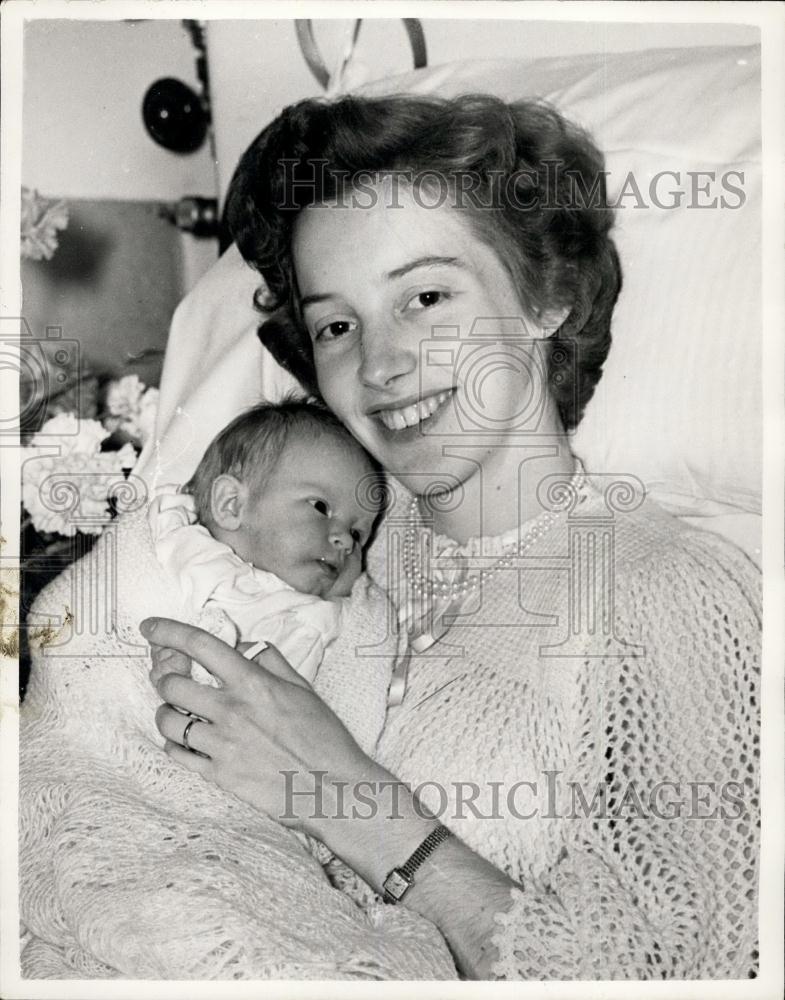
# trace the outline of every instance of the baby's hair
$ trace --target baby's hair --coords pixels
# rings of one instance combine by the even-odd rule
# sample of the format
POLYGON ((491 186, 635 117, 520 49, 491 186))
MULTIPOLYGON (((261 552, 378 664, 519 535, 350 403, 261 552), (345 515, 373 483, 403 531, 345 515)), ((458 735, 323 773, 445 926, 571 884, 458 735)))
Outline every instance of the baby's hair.
POLYGON ((327 433, 350 449, 357 449, 365 454, 372 469, 378 476, 382 475, 381 467, 362 447, 333 413, 322 404, 288 395, 280 403, 262 403, 244 412, 233 420, 215 437, 206 450, 195 472, 182 491, 193 496, 197 515, 201 523, 209 527, 212 523, 211 504, 212 484, 219 475, 227 474, 260 488, 273 472, 292 434, 309 433, 313 438, 327 433))

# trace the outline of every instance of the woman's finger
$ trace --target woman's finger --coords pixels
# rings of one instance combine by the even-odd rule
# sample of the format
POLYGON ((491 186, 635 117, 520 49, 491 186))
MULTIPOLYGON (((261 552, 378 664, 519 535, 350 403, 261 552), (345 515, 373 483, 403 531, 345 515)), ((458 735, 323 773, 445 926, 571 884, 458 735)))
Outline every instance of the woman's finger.
POLYGON ((159 647, 165 647, 195 660, 225 683, 241 678, 247 664, 242 656, 220 639, 195 626, 170 619, 154 617, 143 620, 140 626, 141 633, 152 644, 159 647))
POLYGON ((298 674, 276 647, 269 644, 260 652, 251 661, 264 667, 266 671, 283 680, 307 689, 311 689, 311 685, 302 677, 298 674))
POLYGON ((216 744, 211 723, 178 712, 169 705, 162 705, 157 709, 155 719, 157 727, 165 739, 183 748, 185 752, 194 751, 212 756, 210 750, 215 750, 216 744), (187 728, 188 747, 184 742, 187 728))
POLYGON ((197 715, 212 721, 216 720, 221 697, 218 689, 197 682, 188 677, 184 677, 178 674, 168 674, 161 678, 157 685, 157 689, 163 701, 193 715, 197 715))
POLYGON ((212 769, 212 761, 207 757, 202 757, 185 749, 180 745, 170 740, 167 740, 164 747, 165 752, 175 761, 188 769, 205 777, 209 777, 212 769))

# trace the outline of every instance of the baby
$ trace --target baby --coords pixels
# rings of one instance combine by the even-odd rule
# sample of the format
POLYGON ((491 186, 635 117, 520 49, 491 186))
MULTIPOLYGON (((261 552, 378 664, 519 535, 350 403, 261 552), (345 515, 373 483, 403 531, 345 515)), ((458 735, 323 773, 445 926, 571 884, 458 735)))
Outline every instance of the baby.
MULTIPOLYGON (((387 598, 361 570, 364 549, 379 511, 378 471, 370 458, 329 412, 304 402, 254 408, 230 424, 211 444, 184 493, 167 487, 147 511, 157 554, 151 552, 149 533, 134 511, 118 522, 117 545, 122 547, 122 565, 134 568, 116 612, 118 627, 105 635, 85 629, 73 634, 86 656, 71 672, 41 668, 39 691, 52 691, 52 713, 27 704, 26 761, 42 764, 35 780, 24 782, 27 927, 46 936, 26 946, 26 960, 45 976, 58 968, 72 975, 181 979, 241 975, 269 979, 396 978, 431 951, 438 959, 426 967, 438 978, 452 974, 449 956, 436 930, 411 912, 386 906, 363 881, 323 844, 284 825, 164 755, 151 708, 154 700, 135 658, 122 660, 136 612, 186 612, 222 619, 231 641, 273 641, 299 670, 315 677, 314 689, 369 754, 384 726, 396 639, 390 631, 387 598), (30 845, 39 829, 30 819, 36 800, 58 803, 33 854, 30 845), (51 778, 52 740, 59 760, 75 762, 75 770, 51 778), (76 781, 80 794, 63 797, 63 784, 76 781), (178 577, 148 564, 160 560, 178 577)), ((87 556, 93 579, 106 568, 99 546, 87 556)), ((57 583, 67 601, 73 581, 64 575, 57 583)), ((111 547, 116 540, 107 535, 97 545, 111 547)), ((59 594, 48 599, 61 609, 59 594)))
POLYGON ((381 479, 380 469, 331 412, 316 404, 289 399, 279 404, 262 404, 242 414, 221 431, 209 446, 191 480, 184 487, 162 486, 150 506, 149 518, 158 560, 178 581, 186 603, 199 624, 231 643, 253 643, 257 652, 266 642, 274 645, 303 677, 312 682, 326 650, 339 634, 346 601, 362 572, 363 553, 381 509, 380 490, 368 487, 381 479))

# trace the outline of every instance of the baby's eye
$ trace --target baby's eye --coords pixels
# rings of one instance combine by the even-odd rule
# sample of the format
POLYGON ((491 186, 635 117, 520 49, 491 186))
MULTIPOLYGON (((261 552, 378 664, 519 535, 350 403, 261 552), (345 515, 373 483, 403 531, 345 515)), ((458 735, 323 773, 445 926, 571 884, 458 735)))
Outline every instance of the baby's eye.
POLYGON ((434 306, 445 300, 448 296, 446 292, 435 290, 428 290, 419 293, 412 298, 408 304, 409 309, 417 310, 423 310, 434 306))
POLYGON ((315 331, 315 340, 320 340, 329 341, 338 339, 351 333, 357 328, 357 323, 351 320, 341 319, 326 323, 317 327, 315 331))
POLYGON ((358 529, 352 529, 350 533, 355 545, 359 546, 363 545, 362 534, 358 529))
POLYGON ((330 516, 330 507, 323 499, 314 498, 309 500, 309 502, 317 512, 324 516, 330 516))

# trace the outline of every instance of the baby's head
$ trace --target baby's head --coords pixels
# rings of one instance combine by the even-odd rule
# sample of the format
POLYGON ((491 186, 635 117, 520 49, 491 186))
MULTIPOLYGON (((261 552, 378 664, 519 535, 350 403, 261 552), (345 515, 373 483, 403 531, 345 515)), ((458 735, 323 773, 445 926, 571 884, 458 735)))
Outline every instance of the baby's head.
POLYGON ((326 598, 348 595, 362 570, 362 554, 381 509, 382 490, 373 488, 373 478, 381 480, 381 469, 333 415, 321 405, 289 399, 279 404, 262 404, 237 417, 213 440, 184 491, 193 495, 199 520, 217 539, 230 546, 243 560, 274 574, 298 591, 326 598))

